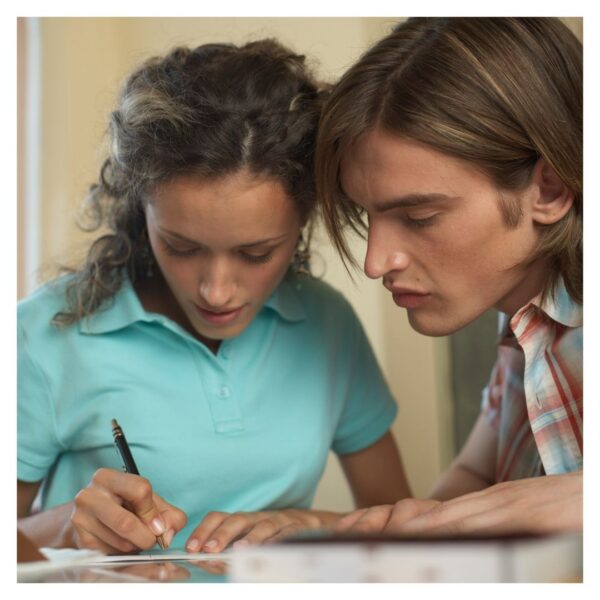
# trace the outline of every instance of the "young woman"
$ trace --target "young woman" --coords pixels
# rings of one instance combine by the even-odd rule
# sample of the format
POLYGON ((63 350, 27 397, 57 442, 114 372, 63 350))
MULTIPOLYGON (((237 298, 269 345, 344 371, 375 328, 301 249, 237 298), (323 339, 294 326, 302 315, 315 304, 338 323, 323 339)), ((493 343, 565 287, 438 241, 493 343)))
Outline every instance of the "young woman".
POLYGON ((573 34, 556 18, 416 18, 404 22, 367 52, 344 76, 325 105, 316 158, 319 197, 323 198, 329 229, 342 254, 349 257, 342 227, 368 228, 368 249, 363 268, 370 278, 380 278, 397 305, 406 309, 412 328, 426 335, 447 335, 468 324, 492 307, 502 312, 503 322, 497 362, 483 397, 482 411, 462 451, 434 488, 431 499, 406 501, 356 512, 339 523, 339 529, 382 531, 393 534, 580 530, 582 525, 583 411, 582 346, 582 47, 573 34))
POLYGON ((89 198, 96 225, 109 229, 92 244, 83 267, 45 286, 18 305, 18 524, 38 545, 88 547, 115 554, 150 548, 161 535, 167 545, 185 546, 190 550, 220 551, 233 540, 260 541, 285 530, 330 525, 338 515, 309 509, 330 449, 339 455, 358 506, 394 501, 409 494, 397 449, 389 429, 397 411, 359 322, 342 295, 307 275, 308 243, 315 199, 312 157, 322 96, 300 57, 270 39, 238 47, 224 43, 176 49, 164 57, 150 59, 128 77, 109 125, 110 153, 89 198), (110 435, 112 418, 123 427, 142 477, 123 472, 110 435), (31 505, 40 493, 41 511, 32 513, 31 505))

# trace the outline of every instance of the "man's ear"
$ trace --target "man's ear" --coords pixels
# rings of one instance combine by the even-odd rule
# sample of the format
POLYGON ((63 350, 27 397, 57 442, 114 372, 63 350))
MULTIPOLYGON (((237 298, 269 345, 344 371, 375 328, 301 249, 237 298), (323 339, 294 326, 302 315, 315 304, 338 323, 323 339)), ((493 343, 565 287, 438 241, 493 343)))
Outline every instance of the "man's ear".
POLYGON ((534 195, 532 199, 532 219, 539 224, 546 225, 550 225, 559 221, 563 218, 570 209, 574 200, 573 192, 568 188, 555 171, 544 158, 540 158, 535 166, 530 184, 534 195))

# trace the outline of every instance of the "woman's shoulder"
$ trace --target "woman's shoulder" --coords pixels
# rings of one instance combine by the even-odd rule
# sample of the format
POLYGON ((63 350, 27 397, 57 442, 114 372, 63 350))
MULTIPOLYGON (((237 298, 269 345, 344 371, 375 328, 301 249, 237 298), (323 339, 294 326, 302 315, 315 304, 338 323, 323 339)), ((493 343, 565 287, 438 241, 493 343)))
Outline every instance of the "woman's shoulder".
POLYGON ((38 314, 41 312, 49 312, 53 310, 58 310, 65 305, 66 299, 65 295, 66 289, 72 277, 71 275, 65 275, 52 280, 41 285, 17 303, 17 310, 19 318, 32 314, 38 314))
POLYGON ((294 275, 287 278, 288 284, 292 286, 306 312, 308 317, 320 317, 321 320, 326 319, 338 322, 356 318, 354 311, 350 303, 343 294, 343 293, 326 281, 306 275, 294 275))
POLYGON ((51 323, 55 315, 67 308, 67 299, 66 294, 67 288, 74 276, 69 274, 61 276, 41 285, 17 304, 17 324, 20 333, 25 333, 29 337, 34 337, 40 334, 49 333, 56 329, 51 323))

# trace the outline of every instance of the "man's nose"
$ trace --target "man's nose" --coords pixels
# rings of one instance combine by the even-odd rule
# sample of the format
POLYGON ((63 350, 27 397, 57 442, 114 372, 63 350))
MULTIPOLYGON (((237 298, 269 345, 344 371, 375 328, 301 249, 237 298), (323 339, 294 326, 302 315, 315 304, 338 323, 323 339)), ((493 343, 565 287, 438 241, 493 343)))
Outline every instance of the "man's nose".
POLYGON ((410 261, 408 253, 401 246, 401 241, 384 227, 377 224, 370 224, 368 233, 367 246, 367 251, 364 263, 364 272, 369 278, 376 279, 381 278, 391 271, 404 271, 408 266, 410 261))

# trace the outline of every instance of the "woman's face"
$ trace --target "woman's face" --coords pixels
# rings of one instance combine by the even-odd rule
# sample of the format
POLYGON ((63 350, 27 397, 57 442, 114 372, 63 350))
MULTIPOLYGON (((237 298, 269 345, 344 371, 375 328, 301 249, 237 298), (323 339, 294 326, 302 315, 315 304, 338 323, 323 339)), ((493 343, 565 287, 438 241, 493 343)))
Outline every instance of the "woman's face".
POLYGON ((146 209, 146 220, 151 246, 162 273, 171 291, 195 332, 206 340, 221 340, 237 336, 247 327, 284 276, 291 262, 301 229, 301 219, 298 209, 278 181, 254 176, 244 169, 236 173, 213 181, 192 176, 183 176, 157 187, 152 193, 146 209))
POLYGON ((341 184, 346 196, 367 211, 369 224, 367 253, 364 268, 369 277, 382 279, 397 305, 407 309, 409 321, 415 330, 428 335, 446 335, 464 327, 492 306, 511 315, 540 291, 545 271, 537 264, 526 267, 515 267, 530 256, 540 237, 531 208, 538 189, 531 185, 516 194, 501 191, 485 176, 469 164, 418 143, 375 129, 363 135, 351 148, 341 166, 341 184), (505 223, 500 204, 501 194, 519 203, 523 214, 518 225, 510 227, 505 223))

